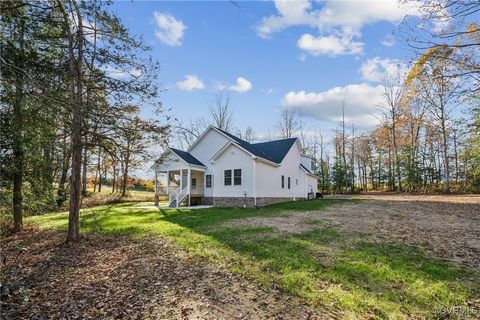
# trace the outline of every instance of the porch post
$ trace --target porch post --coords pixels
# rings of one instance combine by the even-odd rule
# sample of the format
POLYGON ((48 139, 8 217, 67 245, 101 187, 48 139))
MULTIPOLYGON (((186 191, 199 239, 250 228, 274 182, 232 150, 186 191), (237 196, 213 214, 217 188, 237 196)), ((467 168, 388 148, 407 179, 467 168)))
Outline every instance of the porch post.
POLYGON ((154 205, 157 206, 159 205, 158 188, 158 174, 156 170, 155 171, 155 190, 154 201, 154 205))
POLYGON ((183 190, 183 169, 180 169, 180 190, 183 190))
POLYGON ((169 196, 170 192, 170 171, 168 170, 166 171, 167 179, 167 193, 169 196))
POLYGON ((187 185, 188 187, 187 191, 188 193, 188 206, 192 205, 191 204, 190 198, 191 190, 191 169, 189 166, 188 171, 187 185))
MULTIPOLYGON (((180 169, 180 193, 183 189, 183 169, 180 169)), ((176 205, 177 209, 179 206, 178 199, 178 195, 177 193, 177 198, 176 205)))

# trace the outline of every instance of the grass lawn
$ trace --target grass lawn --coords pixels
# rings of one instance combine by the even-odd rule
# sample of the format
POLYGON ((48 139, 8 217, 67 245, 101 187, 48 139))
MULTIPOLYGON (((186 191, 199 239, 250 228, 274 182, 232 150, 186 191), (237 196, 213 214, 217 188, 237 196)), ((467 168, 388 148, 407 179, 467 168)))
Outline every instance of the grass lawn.
MULTIPOLYGON (((259 209, 220 208, 196 210, 169 209, 163 210, 141 207, 143 204, 121 204, 84 209, 81 214, 81 230, 85 233, 111 233, 126 234, 137 237, 154 234, 170 239, 195 256, 209 261, 267 285, 274 285, 286 292, 300 297, 319 307, 324 306, 338 311, 342 318, 443 318, 450 307, 464 306, 475 298, 479 290, 478 275, 461 270, 450 264, 427 256, 415 248, 391 243, 370 243, 361 234, 345 234, 325 225, 312 223, 313 229, 300 233, 280 232, 274 228, 256 226, 248 227, 237 227, 231 223, 226 226, 226 222, 236 219, 261 216, 270 217, 286 216, 295 212, 313 210, 320 211, 324 208, 347 200, 323 200, 317 201, 284 203, 259 209)), ((67 229, 67 213, 54 213, 28 218, 28 222, 42 227, 67 229)))

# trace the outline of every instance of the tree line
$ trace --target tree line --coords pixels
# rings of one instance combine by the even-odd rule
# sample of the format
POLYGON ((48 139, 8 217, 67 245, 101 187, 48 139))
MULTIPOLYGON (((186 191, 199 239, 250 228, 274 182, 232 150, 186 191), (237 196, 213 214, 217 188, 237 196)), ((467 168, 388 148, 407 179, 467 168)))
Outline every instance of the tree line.
MULTIPOLYGON (((457 1, 424 1, 420 7, 421 18, 406 21, 399 30, 404 41, 414 50, 414 61, 405 75, 398 70, 389 70, 383 80, 381 97, 378 103, 379 125, 369 132, 355 135, 354 124, 349 129, 342 116, 332 142, 332 152, 328 153, 322 134, 311 140, 306 151, 312 155, 317 173, 320 178, 320 190, 324 192, 348 192, 373 190, 407 192, 480 192, 480 30, 477 24, 480 3, 457 1)), ((300 130, 297 120, 296 129, 300 130)))
POLYGON ((24 211, 35 213, 52 210, 67 205, 69 209, 68 241, 77 241, 79 237, 79 214, 82 198, 87 195, 87 174, 96 166, 101 178, 110 170, 114 179, 120 180, 119 189, 124 195, 129 172, 139 161, 153 142, 160 146, 165 143, 169 128, 159 101, 157 79, 159 64, 149 56, 151 48, 138 36, 131 35, 118 18, 108 8, 111 2, 66 0, 33 1, 9 0, 0 2, 2 31, 0 35, 1 51, 0 65, 1 79, 0 123, 1 133, 1 199, 2 219, 7 219, 13 207, 13 232, 22 231, 24 211), (142 108, 148 109, 154 116, 147 118, 141 116, 142 108))
MULTIPOLYGON (((230 97, 218 93, 209 104, 209 117, 184 121, 165 115, 158 94, 159 63, 150 56, 150 48, 139 36, 131 35, 109 8, 110 2, 69 0, 27 1, 5 0, 0 3, 1 16, 0 51, 0 146, 0 208, 3 228, 11 221, 3 222, 13 216, 13 231, 18 232, 23 228, 23 215, 46 212, 69 206, 68 241, 77 241, 79 237, 79 214, 83 198, 88 196, 87 183, 94 176, 94 189, 98 192, 107 181, 114 192, 124 195, 130 181, 129 172, 143 165, 152 145, 159 147, 174 144, 185 150, 211 124, 253 143, 257 138, 251 127, 243 130, 236 127, 230 97), (142 108, 154 116, 142 117, 142 108)), ((479 103, 480 81, 480 32, 473 18, 480 7, 478 3, 425 1, 422 8, 424 23, 414 26, 404 25, 405 40, 417 53, 408 73, 392 72, 385 75, 378 107, 378 126, 369 132, 358 133, 354 123, 347 123, 343 114, 331 139, 319 131, 315 135, 307 134, 304 117, 293 109, 284 109, 275 128, 283 138, 299 136, 307 154, 312 155, 315 173, 320 177, 318 189, 323 192, 391 191, 408 192, 480 192, 480 110, 479 103), (450 13, 448 27, 441 29, 431 27, 446 9, 450 13)))

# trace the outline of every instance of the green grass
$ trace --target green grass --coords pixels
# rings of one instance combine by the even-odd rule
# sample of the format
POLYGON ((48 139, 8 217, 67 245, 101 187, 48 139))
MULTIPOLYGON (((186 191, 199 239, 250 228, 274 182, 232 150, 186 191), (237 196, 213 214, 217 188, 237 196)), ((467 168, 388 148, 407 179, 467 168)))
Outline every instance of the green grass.
MULTIPOLYGON (((436 311, 463 305, 478 294, 479 286, 478 275, 460 270, 454 266, 427 256, 415 248, 391 243, 369 243, 359 234, 341 234, 333 228, 310 222, 310 226, 317 229, 297 234, 280 233, 269 227, 238 227, 221 225, 230 220, 258 216, 286 216, 293 211, 320 210, 335 203, 352 201, 324 200, 317 201, 285 203, 258 209, 218 208, 198 210, 164 210, 137 208, 140 204, 122 204, 85 209, 81 214, 81 231, 87 233, 97 232, 127 234, 138 237, 148 234, 156 234, 170 239, 194 255, 228 268, 237 273, 269 285, 274 284, 286 292, 300 297, 312 303, 336 309, 344 317, 359 318, 441 318, 447 316, 436 311)), ((67 229, 67 213, 55 213, 46 215, 31 217, 28 221, 41 227, 67 229)))

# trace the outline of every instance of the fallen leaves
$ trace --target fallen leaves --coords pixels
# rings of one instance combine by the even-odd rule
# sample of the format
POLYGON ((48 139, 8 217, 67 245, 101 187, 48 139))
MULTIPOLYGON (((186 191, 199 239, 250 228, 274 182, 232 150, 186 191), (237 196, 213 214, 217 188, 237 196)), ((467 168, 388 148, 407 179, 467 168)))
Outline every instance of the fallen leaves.
POLYGON ((160 238, 136 239, 119 236, 92 235, 82 238, 81 242, 73 245, 64 244, 64 233, 50 230, 29 229, 19 235, 3 239, 1 245, 3 259, 8 263, 3 265, 1 278, 3 294, 1 304, 2 315, 6 318, 25 319, 212 319, 309 319, 332 318, 332 311, 313 309, 297 299, 288 296, 275 289, 268 289, 234 275, 227 271, 217 269, 197 259, 193 258, 170 243, 160 238), (15 262, 14 257, 19 254, 20 249, 22 253, 15 262))

